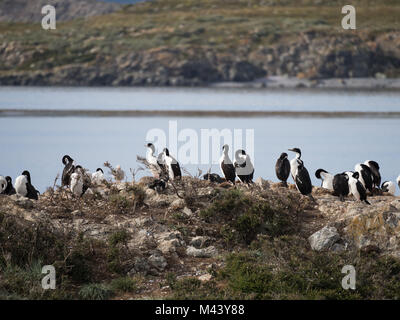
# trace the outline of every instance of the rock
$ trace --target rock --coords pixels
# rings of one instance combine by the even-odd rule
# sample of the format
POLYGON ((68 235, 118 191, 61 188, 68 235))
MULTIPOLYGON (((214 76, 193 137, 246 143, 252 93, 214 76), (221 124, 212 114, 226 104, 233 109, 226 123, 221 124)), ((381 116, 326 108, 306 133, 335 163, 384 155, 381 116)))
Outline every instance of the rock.
POLYGON ((177 247, 180 247, 181 245, 180 241, 177 239, 174 239, 170 240, 164 240, 159 243, 157 247, 163 254, 168 256, 171 255, 175 254, 176 252, 177 247))
POLYGON ((184 207, 182 211, 182 213, 183 213, 187 216, 189 217, 193 215, 193 213, 191 209, 187 207, 184 207))
POLYGON ((130 250, 135 250, 137 249, 142 250, 146 250, 153 249, 157 247, 157 244, 153 236, 147 230, 143 229, 134 235, 132 239, 131 238, 127 244, 127 245, 130 250))
POLYGON ((170 211, 174 211, 182 209, 185 207, 185 202, 184 200, 179 198, 179 199, 174 200, 170 205, 169 209, 170 211))
POLYGON ((14 202, 15 200, 16 205, 25 209, 32 209, 34 206, 33 201, 25 197, 23 197, 17 194, 13 194, 15 195, 10 196, 10 200, 11 198, 14 202))
POLYGON ((186 252, 187 255, 192 257, 203 258, 207 258, 214 257, 218 254, 217 249, 213 246, 207 247, 202 249, 198 249, 192 246, 188 246, 186 252))
POLYGON ((324 228, 311 235, 308 239, 312 249, 316 251, 326 250, 331 248, 333 244, 339 240, 340 240, 340 236, 338 233, 336 228, 332 227, 325 226, 324 228))
POLYGON ((148 259, 148 261, 151 267, 153 267, 159 271, 164 271, 167 266, 168 265, 166 260, 162 254, 155 251, 148 259))
POLYGON ((190 245, 198 249, 208 246, 210 244, 211 240, 210 238, 202 236, 198 236, 191 239, 193 240, 190 241, 190 245))
POLYGON ((135 257, 134 259, 133 266, 134 266, 128 273, 129 276, 131 276, 137 273, 140 273, 147 274, 150 268, 150 266, 148 260, 142 257, 135 257))
POLYGON ((212 275, 207 273, 208 274, 204 274, 198 277, 198 281, 199 280, 203 282, 206 282, 211 280, 212 279, 212 275))

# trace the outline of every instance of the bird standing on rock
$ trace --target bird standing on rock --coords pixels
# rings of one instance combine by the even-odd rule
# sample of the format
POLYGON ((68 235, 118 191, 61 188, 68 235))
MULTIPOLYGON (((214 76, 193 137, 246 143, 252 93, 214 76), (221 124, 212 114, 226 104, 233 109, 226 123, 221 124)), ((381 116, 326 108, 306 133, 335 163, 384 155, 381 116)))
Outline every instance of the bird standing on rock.
POLYGON ((368 203, 366 190, 361 182, 358 180, 360 176, 359 172, 355 172, 351 175, 349 175, 349 187, 352 195, 359 201, 361 201, 369 205, 370 205, 370 201, 368 203))
POLYGON ((275 168, 276 176, 277 176, 279 180, 281 180, 285 187, 287 187, 287 180, 290 174, 290 170, 291 168, 290 163, 288 159, 288 154, 286 153, 282 153, 278 159, 276 163, 275 168))
POLYGON ((242 183, 246 183, 248 184, 253 183, 254 169, 254 167, 249 156, 244 150, 237 150, 235 153, 235 162, 234 164, 236 176, 239 178, 242 183))
POLYGON ((333 187, 334 195, 339 196, 340 200, 340 201, 344 202, 344 197, 349 195, 350 191, 349 186, 349 176, 344 172, 345 173, 336 174, 333 179, 332 185, 333 187))
POLYGON ((168 148, 164 148, 164 152, 163 150, 164 155, 163 156, 168 173, 169 179, 173 181, 176 180, 180 180, 182 175, 181 172, 180 166, 178 162, 175 158, 170 155, 168 148))
POLYGON ((74 161, 69 155, 64 155, 62 159, 62 163, 64 164, 64 167, 62 175, 61 182, 62 187, 67 186, 71 185, 70 184, 71 175, 74 171, 75 170, 74 161))
POLYGON ((220 168, 223 175, 226 180, 227 181, 232 183, 235 184, 235 180, 236 176, 235 168, 228 154, 229 150, 229 147, 226 143, 222 148, 223 152, 222 156, 220 158, 220 168))
POLYGON ((104 172, 101 168, 97 168, 96 171, 97 172, 92 173, 91 178, 91 182, 94 184, 101 184, 106 180, 104 176, 104 172))
POLYGON ((155 151, 155 146, 151 143, 149 143, 146 145, 147 149, 146 158, 148 166, 154 178, 159 179, 161 174, 162 169, 158 163, 158 157, 157 157, 154 155, 155 151))

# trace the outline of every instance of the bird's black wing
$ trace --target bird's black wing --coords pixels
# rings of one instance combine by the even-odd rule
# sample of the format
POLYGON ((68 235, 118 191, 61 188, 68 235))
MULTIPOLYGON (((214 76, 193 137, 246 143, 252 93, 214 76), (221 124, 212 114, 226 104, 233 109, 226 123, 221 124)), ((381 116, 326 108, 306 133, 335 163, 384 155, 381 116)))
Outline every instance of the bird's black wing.
POLYGON ((71 163, 73 162, 69 162, 64 168, 63 170, 62 177, 62 186, 69 186, 70 184, 70 178, 71 174, 75 171, 75 166, 71 163))
POLYGON ((276 176, 277 174, 278 179, 282 181, 286 181, 288 179, 290 172, 290 163, 286 158, 283 162, 281 159, 278 159, 275 166, 276 176))
POLYGON ((226 180, 229 181, 231 181, 233 184, 235 181, 236 175, 234 165, 230 163, 227 164, 223 162, 221 166, 222 170, 226 180))
POLYGON ((28 183, 26 185, 27 193, 27 197, 30 199, 38 200, 38 192, 34 187, 32 184, 28 183))
POLYGON ((174 178, 181 177, 181 171, 180 166, 178 162, 174 162, 176 163, 171 163, 171 167, 174 175, 174 178))
POLYGON ((307 169, 304 167, 302 167, 298 169, 298 173, 297 173, 295 181, 297 186, 299 190, 303 195, 307 195, 311 193, 312 191, 312 186, 310 176, 307 169))

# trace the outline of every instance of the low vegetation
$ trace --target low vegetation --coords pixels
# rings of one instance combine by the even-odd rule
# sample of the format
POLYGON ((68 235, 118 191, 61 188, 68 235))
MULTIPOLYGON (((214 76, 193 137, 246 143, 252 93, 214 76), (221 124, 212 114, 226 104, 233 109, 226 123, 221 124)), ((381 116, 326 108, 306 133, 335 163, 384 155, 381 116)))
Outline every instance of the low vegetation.
POLYGON ((92 300, 136 298, 189 299, 400 299, 400 260, 370 248, 363 250, 351 249, 341 252, 324 251, 318 252, 311 250, 307 238, 310 234, 305 218, 313 206, 309 199, 290 189, 283 189, 276 184, 266 191, 258 185, 223 188, 195 178, 186 177, 183 181, 159 194, 150 192, 140 182, 119 191, 110 185, 108 196, 92 195, 78 199, 71 199, 66 191, 48 190, 38 201, 29 206, 29 201, 17 201, 3 195, 0 199, 0 299, 88 299, 92 300), (196 236, 203 236, 218 252, 217 256, 191 257, 185 250, 196 236), (91 221, 98 225, 111 224, 101 237, 91 233, 54 226, 63 219, 67 226, 81 221, 83 228, 91 221), (41 283, 43 265, 53 265, 57 271, 57 290, 42 290, 41 283), (344 265, 353 265, 356 269, 356 290, 344 290, 340 284, 344 276, 341 272, 344 265), (147 226, 142 230, 130 229, 116 221, 142 222, 147 226), (114 199, 119 196, 137 200, 118 207, 114 199), (154 238, 165 237, 164 248, 157 247, 154 238), (25 219, 24 214, 40 212, 39 216, 25 219), (172 243, 184 241, 186 246, 173 247, 172 243), (152 268, 147 266, 150 259, 155 262, 152 268), (109 220, 114 215, 122 220, 109 220), (198 275, 209 275, 205 280, 198 275), (173 236, 178 229, 179 237, 173 236))

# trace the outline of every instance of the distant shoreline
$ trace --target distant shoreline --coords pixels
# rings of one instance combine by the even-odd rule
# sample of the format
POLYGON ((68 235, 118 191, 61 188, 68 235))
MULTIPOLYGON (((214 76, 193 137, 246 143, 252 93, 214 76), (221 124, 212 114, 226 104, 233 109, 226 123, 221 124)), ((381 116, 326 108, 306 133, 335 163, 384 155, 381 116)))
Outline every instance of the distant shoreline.
POLYGON ((43 109, 39 110, 15 109, 0 109, 0 118, 27 117, 208 117, 231 118, 257 118, 261 117, 266 118, 276 117, 293 118, 376 118, 386 119, 391 118, 400 118, 400 112, 368 112, 346 111, 329 111, 325 112, 321 111, 221 111, 212 111, 190 110, 183 111, 165 110, 57 110, 43 109))
POLYGON ((295 77, 275 76, 264 78, 249 82, 221 82, 209 85, 209 87, 224 88, 254 88, 277 89, 315 89, 338 90, 400 90, 400 78, 340 78, 318 79, 310 80, 312 79, 300 79, 295 77))
POLYGON ((212 82, 207 84, 195 85, 172 85, 168 86, 150 85, 103 85, 77 85, 65 84, 33 85, 5 84, 0 82, 0 87, 24 87, 29 88, 33 87, 60 88, 66 87, 77 88, 94 88, 98 87, 117 88, 190 88, 194 89, 198 88, 233 89, 256 89, 277 90, 281 89, 296 90, 308 89, 313 90, 348 90, 350 91, 355 90, 364 91, 368 90, 385 91, 393 91, 400 90, 400 78, 340 78, 318 79, 300 79, 296 77, 276 76, 272 76, 246 82, 236 82, 232 81, 226 82, 212 82))

